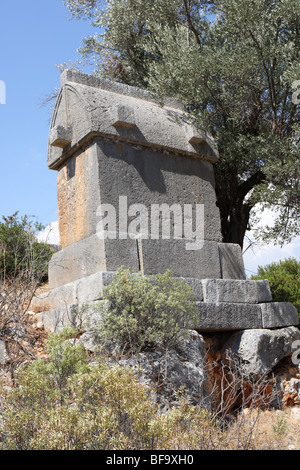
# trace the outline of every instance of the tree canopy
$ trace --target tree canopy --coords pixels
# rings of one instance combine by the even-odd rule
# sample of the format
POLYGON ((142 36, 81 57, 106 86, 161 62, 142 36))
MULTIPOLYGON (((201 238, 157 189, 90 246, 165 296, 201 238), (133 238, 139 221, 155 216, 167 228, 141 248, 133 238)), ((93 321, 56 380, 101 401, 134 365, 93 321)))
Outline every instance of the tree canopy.
POLYGON ((294 304, 298 311, 300 317, 300 262, 293 258, 287 258, 287 259, 264 266, 259 266, 257 275, 252 276, 251 279, 257 280, 262 279, 268 279, 272 295, 274 301, 290 302, 294 304))
POLYGON ((37 233, 46 228, 33 216, 26 215, 24 216, 19 216, 18 211, 10 216, 2 216, 2 221, 0 221, 0 281, 11 281, 22 278, 32 278, 39 282, 48 280, 48 263, 55 250, 49 245, 43 242, 39 242, 36 237, 37 233))
POLYGON ((84 60, 94 62, 94 73, 124 83, 148 89, 163 97, 174 96, 185 104, 188 114, 200 128, 210 132, 218 144, 220 159, 215 166, 217 204, 220 210, 223 241, 243 245, 244 235, 254 221, 258 205, 274 209, 277 215, 274 227, 266 227, 262 235, 266 241, 271 240, 281 243, 289 241, 300 231, 300 180, 299 120, 300 56, 300 0, 225 0, 207 1, 185 0, 63 0, 74 18, 87 18, 95 27, 96 35, 84 39, 80 52, 84 60))

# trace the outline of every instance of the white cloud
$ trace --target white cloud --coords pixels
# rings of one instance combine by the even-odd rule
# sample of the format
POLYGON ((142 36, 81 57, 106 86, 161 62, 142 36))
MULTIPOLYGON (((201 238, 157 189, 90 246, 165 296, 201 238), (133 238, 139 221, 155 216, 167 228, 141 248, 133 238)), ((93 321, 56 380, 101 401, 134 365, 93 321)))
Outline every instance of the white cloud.
POLYGON ((49 244, 59 245, 59 236, 58 221, 56 221, 46 226, 45 230, 39 233, 37 237, 39 241, 43 241, 49 244))
MULTIPOLYGON (((253 274, 257 273, 258 266, 264 266, 273 262, 278 262, 287 258, 292 257, 300 260, 300 236, 297 236, 292 242, 281 247, 272 243, 266 244, 262 243, 258 243, 251 247, 244 253, 243 257, 247 276, 249 277, 253 274)), ((256 226, 256 227, 260 227, 268 225, 272 227, 274 219, 274 213, 269 210, 265 210, 260 214, 260 219, 256 226)), ((247 232, 247 234, 251 240, 254 240, 253 231, 247 232)), ((248 247, 245 245, 244 249, 248 247)))

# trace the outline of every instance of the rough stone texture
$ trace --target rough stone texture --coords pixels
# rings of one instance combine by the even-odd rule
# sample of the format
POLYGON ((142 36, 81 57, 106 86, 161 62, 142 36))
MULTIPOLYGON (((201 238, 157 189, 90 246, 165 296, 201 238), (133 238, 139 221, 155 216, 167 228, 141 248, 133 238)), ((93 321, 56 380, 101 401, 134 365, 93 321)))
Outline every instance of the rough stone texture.
MULTIPOLYGON (((50 290, 33 298, 30 308, 35 313, 49 310, 53 310, 68 305, 72 305, 89 303, 104 298, 104 288, 110 284, 113 279, 115 272, 100 272, 57 287, 50 290)), ((193 278, 178 278, 182 281, 189 285, 191 288, 196 300, 203 301, 203 289, 201 280, 193 278)))
POLYGON ((218 243, 204 240, 202 249, 193 251, 186 251, 186 245, 189 241, 185 239, 175 240, 141 240, 140 243, 135 239, 117 240, 109 239, 101 240, 95 234, 54 254, 49 265, 49 284, 52 289, 99 272, 115 271, 122 265, 129 267, 136 272, 142 270, 145 276, 172 269, 174 276, 188 278, 220 278, 221 272, 218 256, 218 243), (213 258, 216 262, 212 263, 213 258))
POLYGON ((178 279, 189 285, 192 290, 193 293, 196 301, 203 301, 203 287, 202 283, 199 279, 191 278, 180 278, 178 279))
MULTIPOLYGON (((219 210, 216 205, 214 174, 212 164, 217 158, 216 148, 210 136, 201 134, 185 120, 182 106, 174 100, 167 100, 163 107, 155 96, 137 89, 93 78, 87 75, 65 71, 60 78, 62 86, 53 115, 49 136, 48 157, 49 167, 58 171, 59 230, 62 250, 53 257, 49 269, 50 289, 55 288, 101 271, 114 271, 122 265, 151 274, 171 268, 175 276, 201 278, 219 278, 223 275, 235 278, 244 277, 240 247, 229 247, 228 252, 237 259, 231 263, 239 267, 230 271, 229 262, 222 253, 219 210), (161 209, 164 205, 170 208, 175 204, 181 205, 182 213, 182 233, 186 238, 176 237, 174 232, 174 219, 170 218, 171 240, 162 239, 162 227, 159 225, 159 240, 152 238, 151 211, 154 204, 161 209), (119 237, 120 233, 129 235, 133 214, 127 214, 126 228, 119 226, 120 195, 126 199, 126 210, 136 204, 142 204, 149 213, 148 237, 141 237, 139 243, 128 236, 123 238, 119 237), (204 228, 201 239, 204 246, 196 250, 187 250, 186 245, 191 242, 185 232, 184 208, 186 203, 192 207, 194 217, 197 203, 204 205, 204 228), (109 237, 104 240, 99 238, 98 224, 100 220, 98 209, 105 204, 110 204, 116 209, 117 239, 113 240, 109 237)), ((200 240, 198 233, 193 236, 200 240)))
POLYGON ((253 303, 268 302, 272 301, 271 291, 267 280, 260 281, 244 280, 211 279, 207 279, 202 281, 205 302, 212 302, 219 303, 217 302, 240 303, 253 303))
POLYGON ((71 71, 65 71, 61 76, 61 88, 54 111, 49 134, 48 167, 57 171, 60 240, 62 249, 53 256, 49 265, 49 292, 33 302, 35 311, 42 312, 46 327, 53 330, 61 325, 80 320, 77 308, 84 304, 93 311, 94 305, 103 295, 104 278, 123 266, 148 276, 171 269, 175 277, 183 279, 191 285, 196 297, 199 316, 198 330, 230 330, 254 328, 272 328, 298 324, 298 314, 291 304, 271 302, 270 289, 266 281, 247 281, 245 273, 241 249, 238 245, 221 243, 220 217, 216 202, 213 164, 218 158, 216 147, 210 136, 200 133, 186 121, 183 107, 173 99, 167 100, 163 106, 155 96, 145 91, 71 71), (113 223, 106 218, 111 208, 115 216, 113 223), (137 222, 138 217, 144 210, 146 223, 137 222), (166 220, 171 233, 166 235, 163 224, 166 220), (154 206, 161 218, 151 217, 154 206), (201 213, 195 210, 204 207, 203 222, 201 213), (100 225, 101 217, 105 219, 104 227, 100 225), (153 219, 158 223, 153 231, 153 219), (187 221, 192 223, 188 230, 187 221))
MULTIPOLYGON (((140 368, 138 375, 140 382, 153 390, 153 396, 155 401, 159 404, 162 411, 172 405, 176 400, 175 392, 184 391, 190 404, 195 405, 202 405, 209 408, 209 398, 205 390, 206 374, 205 366, 206 362, 205 357, 205 346, 203 337, 195 331, 191 331, 190 336, 183 344, 180 348, 170 350, 166 352, 157 350, 153 352, 146 352, 134 355, 117 361, 117 363, 125 367, 140 368)), ((112 358, 112 363, 116 362, 112 358)))
POLYGON ((76 324, 75 320, 77 313, 77 305, 66 305, 66 306, 47 311, 43 313, 42 319, 45 331, 54 333, 64 328, 64 327, 73 326, 76 324))
POLYGON ((285 302, 274 302, 261 305, 263 322, 262 327, 265 328, 277 328, 289 325, 298 325, 299 320, 298 313, 297 309, 291 303, 285 302))
POLYGON ((48 332, 56 332, 65 327, 72 326, 78 327, 80 329, 92 328, 94 324, 92 319, 99 318, 102 307, 107 308, 107 300, 99 300, 101 301, 96 301, 85 304, 66 305, 49 311, 42 312, 42 318, 44 329, 48 332))
POLYGON ((264 329, 252 329, 238 332, 232 335, 225 345, 223 351, 223 355, 226 355, 225 351, 232 353, 238 360, 239 366, 245 375, 260 376, 267 373, 283 358, 293 353, 293 343, 300 338, 300 332, 298 328, 293 326, 274 330, 264 329))
POLYGON ((87 278, 83 278, 76 282, 76 288, 77 300, 79 304, 88 303, 92 301, 103 299, 104 294, 104 289, 110 284, 113 279, 114 273, 112 272, 101 272, 103 273, 98 273, 87 278))
MULTIPOLYGON (((194 330, 190 330, 190 336, 179 348, 170 350, 166 353, 158 350, 123 357, 113 340, 105 351, 105 356, 110 364, 117 364, 135 369, 139 380, 149 388, 155 401, 160 405, 161 411, 164 411, 175 402, 175 392, 181 389, 185 391, 189 402, 194 405, 199 405, 226 414, 241 406, 246 406, 246 402, 241 404, 241 393, 240 386, 246 387, 242 396, 250 406, 252 392, 256 406, 272 402, 273 406, 279 407, 299 405, 300 401, 300 382, 296 367, 292 364, 290 356, 294 349, 294 341, 299 340, 300 334, 299 329, 292 327, 272 331, 264 329, 252 330, 242 330, 238 332, 227 332, 201 335, 194 330), (258 390, 260 378, 266 386, 262 388, 261 403, 259 397, 258 390), (272 384, 275 376, 279 394, 275 396, 272 384), (271 377, 270 387, 267 383, 271 377), (284 371, 288 368, 289 372, 284 371)), ((95 353, 99 352, 99 342, 92 330, 81 335, 79 340, 87 350, 95 353)))
POLYGON ((103 240, 99 239, 97 235, 92 235, 54 254, 49 263, 49 285, 51 289, 61 286, 65 284, 100 272, 111 271, 115 271, 122 265, 132 269, 137 272, 139 271, 139 266, 137 246, 136 240, 129 239, 123 240, 121 245, 118 240, 107 239, 103 240))
POLYGON ((221 268, 221 278, 226 279, 245 279, 246 277, 242 255, 240 246, 235 244, 231 244, 219 243, 219 252, 221 268))
POLYGON ((137 144, 172 150, 213 161, 218 159, 217 151, 211 138, 207 135, 202 135, 193 127, 185 122, 182 106, 174 100, 166 100, 165 106, 160 106, 158 100, 152 95, 141 90, 105 80, 101 80, 68 70, 64 72, 61 77, 62 88, 57 100, 57 105, 54 112, 49 141, 48 163, 51 168, 57 168, 64 159, 64 155, 61 143, 57 141, 61 134, 65 145, 71 147, 79 146, 88 134, 94 133, 106 136, 113 136, 121 141, 125 140, 137 144), (65 132, 64 128, 68 128, 67 137, 65 132), (67 139, 71 140, 69 145, 67 139))
POLYGON ((221 302, 217 303, 207 302, 196 302, 198 313, 199 311, 199 321, 196 329, 200 331, 208 330, 215 331, 219 331, 246 329, 274 328, 298 325, 298 312, 292 304, 283 302, 259 303, 247 303, 221 302))
MULTIPOLYGON (((211 163, 170 152, 161 152, 156 149, 133 146, 124 142, 113 142, 97 138, 95 142, 98 155, 98 167, 93 168, 98 175, 101 198, 101 204, 108 203, 119 209, 119 195, 126 196, 128 206, 138 203, 146 206, 150 213, 152 204, 162 205, 166 204, 170 207, 174 204, 180 204, 183 212, 185 204, 192 204, 193 208, 197 204, 204 204, 204 240, 221 241, 220 222, 219 210, 216 205, 215 185, 213 167, 211 163)), ((151 228, 149 222, 149 234, 151 228)))
POLYGON ((95 172, 97 168, 97 152, 94 146, 90 146, 81 152, 77 152, 74 156, 71 156, 65 165, 58 171, 57 184, 57 192, 60 244, 62 249, 94 234, 97 222, 96 216, 96 212, 100 202, 100 190, 97 175, 95 172))
POLYGON ((244 329, 253 328, 261 328, 262 326, 261 310, 260 305, 256 304, 228 303, 218 303, 196 302, 197 309, 199 314, 199 320, 196 329, 200 331, 208 330, 212 331, 244 329))
POLYGON ((31 309, 36 313, 45 310, 51 310, 70 305, 83 304, 102 299, 104 295, 104 288, 109 285, 113 278, 114 272, 100 272, 80 279, 50 290, 34 298, 31 304, 31 309))
POLYGON ((215 277, 219 278, 221 274, 220 265, 218 262, 218 243, 209 241, 204 241, 201 249, 193 251, 187 251, 186 248, 187 239, 177 240, 169 239, 171 240, 142 240, 141 246, 144 274, 149 275, 160 272, 164 272, 168 269, 171 269, 175 277, 195 278, 199 279, 209 277, 215 277), (213 258, 216 262, 212 263, 213 258))
MULTIPOLYGON (((97 215, 97 210, 100 204, 111 204, 116 210, 118 230, 120 227, 118 213, 120 209, 119 196, 127 197, 127 208, 138 202, 147 208, 150 222, 152 204, 162 205, 185 204, 204 204, 204 240, 220 241, 220 227, 218 210, 215 203, 214 183, 212 168, 209 163, 172 155, 162 155, 150 149, 136 149, 122 143, 106 142, 96 139, 96 143, 83 153, 70 157, 59 171, 58 180, 59 230, 63 250, 56 256, 66 258, 66 267, 58 260, 59 271, 66 270, 72 271, 72 279, 67 272, 66 277, 57 283, 52 285, 52 278, 60 279, 60 274, 55 270, 51 277, 52 265, 50 267, 51 288, 81 277, 80 269, 88 275, 101 270, 114 270, 113 265, 129 265, 138 270, 139 266, 133 265, 133 261, 137 254, 135 241, 129 238, 112 240, 96 240, 95 236, 100 219, 97 215), (101 262, 91 269, 86 267, 86 253, 84 253, 85 263, 81 268, 81 250, 86 251, 84 240, 91 246, 93 252, 98 252, 101 262), (73 252, 78 253, 78 270, 75 265, 69 266, 69 260, 73 252), (123 252, 128 250, 130 245, 132 261, 122 259, 123 252), (119 250, 120 258, 116 258, 116 250, 119 250)), ((175 274, 187 277, 221 277, 221 269, 218 254, 218 244, 208 244, 200 250, 188 251, 185 244, 190 241, 185 239, 174 239, 171 231, 171 240, 151 240, 151 225, 149 221, 149 232, 148 239, 142 239, 143 264, 146 274, 168 269, 168 265, 174 269, 175 274), (217 262, 211 263, 212 257, 217 262), (196 265, 196 270, 193 275, 193 269, 196 265)), ((128 214, 128 228, 131 219, 128 214)))
POLYGON ((70 127, 62 126, 56 126, 56 127, 50 130, 50 134, 49 139, 54 147, 65 148, 71 143, 72 137, 72 130, 70 127))
MULTIPOLYGON (((242 329, 275 328, 284 327, 298 324, 298 313, 296 309, 291 303, 283 302, 272 302, 268 282, 264 281, 234 280, 186 278, 178 277, 191 287, 195 297, 198 314, 198 325, 190 325, 200 331, 226 331, 242 329)), ((90 275, 53 289, 46 293, 39 296, 32 301, 31 309, 36 312, 45 312, 44 318, 48 317, 46 310, 53 311, 49 313, 50 323, 53 324, 53 317, 65 317, 67 310, 75 311, 77 306, 85 304, 93 306, 94 302, 103 298, 104 294, 104 288, 112 281, 114 274, 113 272, 102 272, 90 275)))

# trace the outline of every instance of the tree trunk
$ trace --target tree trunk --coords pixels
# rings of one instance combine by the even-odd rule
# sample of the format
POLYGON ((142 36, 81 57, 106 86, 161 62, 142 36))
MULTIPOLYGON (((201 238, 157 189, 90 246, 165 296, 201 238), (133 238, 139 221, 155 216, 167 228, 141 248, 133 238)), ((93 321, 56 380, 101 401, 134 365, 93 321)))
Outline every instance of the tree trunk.
POLYGON ((240 245, 241 249, 243 249, 243 244, 246 231, 248 226, 251 208, 253 208, 247 204, 238 204, 235 206, 231 207, 229 213, 225 217, 221 215, 221 227, 223 239, 223 242, 228 243, 232 243, 240 245))
POLYGON ((237 174, 233 172, 225 179, 224 175, 216 171, 216 185, 217 205, 220 211, 222 238, 223 236, 223 242, 238 244, 242 249, 246 230, 248 229, 250 214, 253 205, 248 202, 245 202, 245 198, 252 189, 264 180, 264 174, 260 171, 258 171, 242 183, 238 184, 237 174))

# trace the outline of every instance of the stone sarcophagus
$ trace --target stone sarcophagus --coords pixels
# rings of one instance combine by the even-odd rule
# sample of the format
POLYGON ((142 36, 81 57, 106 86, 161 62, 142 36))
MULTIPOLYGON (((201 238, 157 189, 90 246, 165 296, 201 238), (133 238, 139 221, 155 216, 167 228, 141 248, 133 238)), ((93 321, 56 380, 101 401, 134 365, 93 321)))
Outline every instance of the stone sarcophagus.
POLYGON ((54 255, 49 266, 49 292, 35 300, 44 316, 44 324, 52 330, 66 321, 65 310, 77 308, 79 304, 97 302, 103 296, 103 287, 109 283, 114 272, 121 266, 130 267, 134 271, 149 275, 171 269, 173 274, 191 285, 196 295, 199 312, 199 329, 213 330, 273 327, 298 324, 297 310, 289 303, 273 303, 267 281, 246 281, 240 246, 222 243, 219 212, 216 203, 213 165, 218 159, 218 153, 211 136, 198 131, 188 120, 182 107, 177 101, 170 99, 161 104, 157 98, 148 92, 80 73, 67 70, 61 74, 61 88, 54 111, 49 135, 48 156, 48 168, 58 171, 57 186, 61 250, 54 255))
POLYGON ((52 260, 50 272, 50 284, 51 288, 103 271, 114 271, 122 265, 151 274, 171 268, 176 276, 203 278, 242 277, 243 272, 239 248, 227 245, 235 271, 230 274, 230 267, 226 265, 226 252, 222 258, 220 220, 215 198, 213 164, 218 158, 212 141, 184 121, 184 113, 177 102, 167 102, 163 108, 148 92, 66 71, 62 76, 62 87, 54 113, 49 139, 48 166, 58 171, 58 196, 60 243, 63 250, 52 260), (101 210, 107 208, 108 203, 112 207, 105 232, 101 238, 101 210))

